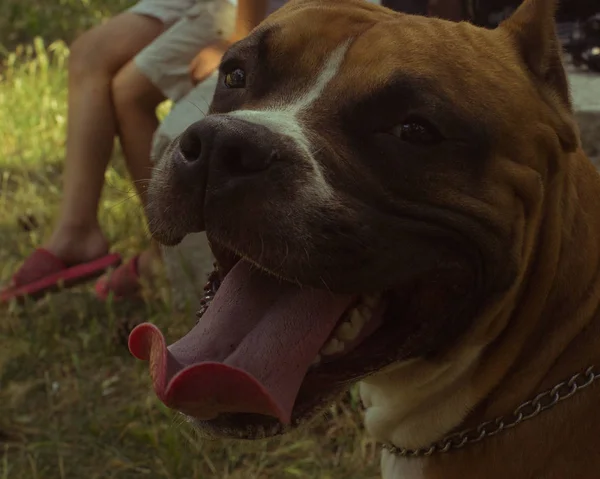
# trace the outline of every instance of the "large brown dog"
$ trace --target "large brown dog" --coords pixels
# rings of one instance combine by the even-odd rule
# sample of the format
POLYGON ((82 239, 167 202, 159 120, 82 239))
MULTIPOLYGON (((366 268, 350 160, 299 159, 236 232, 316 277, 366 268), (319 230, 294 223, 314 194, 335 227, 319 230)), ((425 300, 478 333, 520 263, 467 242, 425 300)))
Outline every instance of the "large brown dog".
POLYGON ((165 404, 188 415, 202 431, 214 436, 251 438, 280 433, 303 422, 346 387, 360 378, 368 432, 387 446, 381 463, 385 478, 513 478, 595 479, 600 477, 600 195, 600 176, 581 151, 555 32, 555 0, 529 0, 497 30, 489 31, 466 24, 404 15, 358 0, 294 1, 266 20, 250 37, 232 47, 223 59, 220 82, 207 118, 191 126, 167 152, 151 185, 148 213, 156 239, 173 245, 189 232, 206 230, 220 267, 214 298, 196 327, 168 349, 158 329, 145 323, 132 333, 129 347, 138 358, 150 360, 155 389, 165 404))

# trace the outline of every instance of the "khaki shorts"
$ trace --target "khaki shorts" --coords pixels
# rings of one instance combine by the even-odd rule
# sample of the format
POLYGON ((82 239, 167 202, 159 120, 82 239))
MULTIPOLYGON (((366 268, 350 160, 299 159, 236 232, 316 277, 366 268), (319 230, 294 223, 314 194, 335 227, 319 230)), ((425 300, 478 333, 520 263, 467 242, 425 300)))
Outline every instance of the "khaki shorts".
POLYGON ((167 29, 150 44, 138 53, 134 60, 135 64, 166 97, 176 102, 190 92, 193 87, 189 74, 189 64, 201 49, 208 44, 231 33, 235 24, 236 6, 227 0, 142 0, 129 10, 129 12, 160 19, 167 29))

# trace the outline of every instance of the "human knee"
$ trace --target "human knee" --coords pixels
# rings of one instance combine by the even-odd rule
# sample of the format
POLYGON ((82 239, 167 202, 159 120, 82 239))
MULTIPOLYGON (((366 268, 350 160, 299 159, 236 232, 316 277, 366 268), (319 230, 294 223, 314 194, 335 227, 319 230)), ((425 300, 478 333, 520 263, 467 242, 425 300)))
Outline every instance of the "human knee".
POLYGON ((77 78, 81 78, 87 76, 96 76, 110 73, 110 59, 108 54, 110 50, 102 47, 106 40, 103 38, 102 31, 98 28, 94 28, 85 32, 81 36, 77 37, 70 47, 69 62, 69 74, 77 78))
POLYGON ((143 110, 154 111, 156 107, 163 99, 162 94, 151 82, 148 78, 139 71, 133 62, 130 62, 117 73, 112 79, 111 88, 113 103, 119 115, 128 111, 137 110, 143 110))

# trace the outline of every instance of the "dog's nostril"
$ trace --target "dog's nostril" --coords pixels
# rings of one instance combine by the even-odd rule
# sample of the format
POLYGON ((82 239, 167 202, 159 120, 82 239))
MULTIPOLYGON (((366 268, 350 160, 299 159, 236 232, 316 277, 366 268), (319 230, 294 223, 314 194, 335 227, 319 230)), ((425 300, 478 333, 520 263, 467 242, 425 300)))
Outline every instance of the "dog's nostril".
POLYGON ((200 157, 202 149, 202 142, 199 135, 193 131, 187 130, 182 136, 180 140, 179 147, 181 153, 185 160, 190 162, 197 161, 200 157))
POLYGON ((273 163, 280 160, 280 152, 275 149, 274 148, 271 152, 269 160, 269 163, 273 163))

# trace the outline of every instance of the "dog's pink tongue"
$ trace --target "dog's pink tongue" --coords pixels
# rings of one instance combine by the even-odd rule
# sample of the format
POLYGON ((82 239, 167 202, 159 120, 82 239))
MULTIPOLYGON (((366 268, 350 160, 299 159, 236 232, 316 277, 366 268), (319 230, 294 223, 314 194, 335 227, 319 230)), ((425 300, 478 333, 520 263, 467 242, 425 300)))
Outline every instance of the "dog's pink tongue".
POLYGON ((256 413, 277 417, 283 424, 290 424, 293 406, 304 376, 341 316, 354 299, 347 295, 336 295, 328 291, 304 288, 279 280, 253 269, 246 261, 240 261, 227 275, 202 319, 188 334, 167 348, 163 335, 155 326, 146 323, 134 328, 129 339, 129 349, 139 359, 150 361, 150 369, 157 395, 168 406, 200 419, 211 419, 222 413, 256 413))

